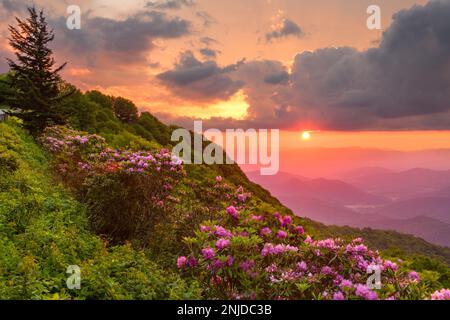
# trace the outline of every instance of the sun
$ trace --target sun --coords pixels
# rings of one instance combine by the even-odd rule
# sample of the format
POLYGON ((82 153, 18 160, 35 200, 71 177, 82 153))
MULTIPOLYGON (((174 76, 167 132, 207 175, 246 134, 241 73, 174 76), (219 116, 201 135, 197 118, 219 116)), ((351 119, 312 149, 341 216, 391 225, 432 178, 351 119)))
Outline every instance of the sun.
POLYGON ((303 138, 301 139, 307 141, 311 139, 311 133, 308 131, 303 131, 301 137, 303 138))

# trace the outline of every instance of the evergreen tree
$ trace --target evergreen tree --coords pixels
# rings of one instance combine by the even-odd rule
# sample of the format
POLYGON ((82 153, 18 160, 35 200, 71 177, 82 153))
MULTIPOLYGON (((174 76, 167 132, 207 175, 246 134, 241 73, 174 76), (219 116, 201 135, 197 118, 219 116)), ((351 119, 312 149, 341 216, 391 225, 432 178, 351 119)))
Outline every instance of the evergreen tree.
POLYGON ((42 9, 38 12, 34 7, 28 7, 29 16, 25 21, 15 17, 19 27, 9 26, 10 35, 9 42, 15 52, 17 62, 7 58, 10 67, 9 82, 14 90, 12 94, 7 97, 7 102, 14 114, 23 120, 25 125, 33 132, 41 132, 47 125, 63 123, 63 115, 58 109, 58 105, 62 98, 72 93, 70 92, 62 93, 63 83, 59 74, 66 64, 54 68, 55 63, 51 49, 47 46, 54 38, 53 30, 49 29, 42 9))

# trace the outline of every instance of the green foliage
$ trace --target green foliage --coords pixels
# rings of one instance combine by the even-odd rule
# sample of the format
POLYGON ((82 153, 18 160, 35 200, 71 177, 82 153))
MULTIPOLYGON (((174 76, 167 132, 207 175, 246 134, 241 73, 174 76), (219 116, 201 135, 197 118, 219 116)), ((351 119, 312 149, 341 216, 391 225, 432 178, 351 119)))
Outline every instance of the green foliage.
POLYGON ((76 294, 76 298, 81 299, 117 299, 121 300, 126 299, 198 299, 201 291, 195 282, 187 282, 170 272, 163 271, 153 262, 148 260, 144 253, 133 249, 129 244, 124 246, 114 247, 110 252, 86 262, 80 267, 83 271, 82 289, 76 294))
POLYGON ((163 271, 145 255, 129 246, 107 247, 105 242, 90 231, 86 208, 78 202, 60 186, 54 184, 48 168, 47 158, 32 138, 12 119, 4 123, 0 123, 0 157, 13 164, 6 173, 0 175, 0 299, 61 299, 84 298, 109 299, 117 298, 130 299, 153 298, 164 299, 187 298, 199 298, 199 291, 194 282, 188 283, 169 271, 163 271), (81 266, 82 290, 68 290, 66 286, 66 270, 69 265, 77 265, 81 266))
POLYGON ((127 99, 120 97, 118 97, 113 100, 113 109, 115 114, 118 119, 125 123, 133 123, 137 121, 138 117, 138 110, 134 103, 131 101, 127 99))

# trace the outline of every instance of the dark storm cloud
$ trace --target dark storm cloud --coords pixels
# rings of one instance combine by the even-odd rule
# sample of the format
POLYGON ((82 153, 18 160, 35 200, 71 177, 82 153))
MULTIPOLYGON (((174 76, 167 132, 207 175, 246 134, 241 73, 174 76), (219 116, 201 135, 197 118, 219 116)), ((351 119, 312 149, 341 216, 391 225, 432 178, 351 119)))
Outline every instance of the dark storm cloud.
POLYGON ((287 71, 283 70, 284 71, 281 71, 269 74, 264 78, 264 81, 269 84, 278 84, 287 83, 289 80, 290 75, 289 74, 287 71))
POLYGON ((23 11, 26 9, 26 4, 28 4, 29 5, 33 3, 30 1, 26 2, 22 1, 2 0, 0 2, 0 7, 4 10, 9 13, 15 13, 23 11))
POLYGON ((195 1, 193 0, 162 0, 158 1, 151 1, 146 4, 146 7, 152 9, 160 9, 162 10, 167 9, 179 9, 184 6, 190 7, 195 5, 195 1))
POLYGON ((295 36, 300 37, 304 35, 304 33, 302 29, 293 21, 288 19, 284 19, 280 28, 276 30, 270 32, 266 34, 266 40, 269 41, 276 39, 283 38, 289 36, 295 36))
MULTIPOLYGON (((238 67, 227 76, 243 83, 242 89, 249 105, 247 119, 242 121, 223 119, 223 125, 219 126, 220 118, 213 118, 210 122, 219 127, 230 125, 253 127, 263 126, 270 128, 315 127, 325 130, 398 130, 431 129, 450 129, 450 0, 434 0, 423 6, 416 5, 409 9, 401 11, 394 15, 392 24, 383 35, 382 39, 378 46, 361 52, 351 47, 325 48, 310 52, 303 52, 296 56, 290 72, 280 63, 275 61, 250 61, 238 67)), ((192 68, 186 68, 194 74, 177 74, 177 78, 186 79, 193 79, 200 74, 215 74, 217 65, 210 62, 192 68)), ((197 94, 206 88, 196 87, 197 94)))
MULTIPOLYGON (((441 117, 450 110, 450 2, 443 0, 430 1, 426 6, 415 6, 408 10, 403 10, 395 14, 392 26, 384 33, 380 46, 361 52, 348 48, 330 48, 300 54, 296 56, 291 77, 295 96, 291 103, 300 110, 311 109, 320 109, 322 116, 316 115, 317 120, 331 127, 343 129, 363 128, 371 125, 380 127, 382 120, 401 126, 400 118, 405 118, 405 127, 413 126, 409 118, 428 114, 427 122, 431 124, 430 115, 441 117)), ((417 126, 424 127, 420 117, 415 119, 417 126)), ((450 121, 446 124, 450 129, 450 121)))
POLYGON ((175 94, 180 96, 197 100, 201 100, 212 101, 222 99, 227 99, 237 92, 243 85, 243 81, 235 80, 229 75, 234 71, 243 63, 243 61, 223 67, 219 67, 216 62, 212 61, 201 62, 195 57, 191 51, 187 51, 182 54, 179 61, 173 69, 160 74, 156 77, 175 94))
POLYGON ((159 38, 177 38, 189 34, 190 22, 186 20, 176 17, 169 17, 162 12, 144 12, 131 16, 124 20, 115 20, 107 18, 97 17, 84 20, 84 24, 80 30, 68 30, 65 26, 65 18, 59 20, 57 26, 65 33, 65 44, 68 43, 86 52, 97 49, 115 52, 136 53, 146 51, 152 47, 152 40, 159 38))

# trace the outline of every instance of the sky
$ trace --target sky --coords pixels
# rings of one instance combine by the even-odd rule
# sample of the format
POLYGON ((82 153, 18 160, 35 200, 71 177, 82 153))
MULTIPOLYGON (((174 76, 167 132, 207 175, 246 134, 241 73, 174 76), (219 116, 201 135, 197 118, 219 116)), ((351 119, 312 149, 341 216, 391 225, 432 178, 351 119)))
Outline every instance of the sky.
MULTIPOLYGON (((204 119, 204 127, 224 128, 274 128, 282 130, 282 148, 353 146, 412 150, 450 148, 450 0, 377 0, 381 13, 381 30, 369 30, 365 24, 369 15, 366 11, 374 0, 216 0, 64 1, 35 0, 34 4, 45 9, 50 24, 55 30, 54 51, 58 62, 69 62, 63 73, 63 77, 83 90, 97 89, 105 93, 124 96, 134 101, 141 111, 150 111, 164 121, 190 127, 194 119, 204 119), (81 13, 81 30, 69 30, 66 26, 68 4, 80 5, 81 13), (301 139, 303 130, 311 132, 311 139, 301 139)), ((14 23, 13 16, 25 16, 24 7, 34 1, 18 0, 0 0, 0 57, 11 57, 12 53, 7 42, 7 24, 14 23)), ((6 62, 1 58, 0 72, 7 71, 6 62)))

